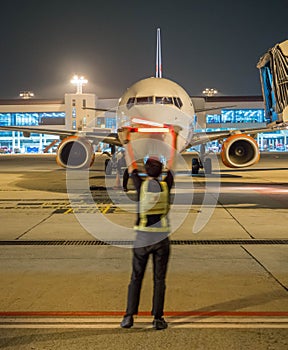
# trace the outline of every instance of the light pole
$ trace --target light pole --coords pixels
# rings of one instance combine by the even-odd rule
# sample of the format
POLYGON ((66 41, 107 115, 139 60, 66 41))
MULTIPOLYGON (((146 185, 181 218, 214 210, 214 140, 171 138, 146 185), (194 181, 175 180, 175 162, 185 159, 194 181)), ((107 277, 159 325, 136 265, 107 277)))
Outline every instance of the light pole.
POLYGON ((76 85, 77 89, 76 93, 78 94, 82 94, 82 89, 83 85, 87 84, 88 82, 89 81, 82 76, 80 78, 78 75, 74 75, 74 76, 71 81, 72 84, 76 85))
POLYGON ((29 99, 33 97, 34 97, 34 93, 30 91, 23 91, 21 92, 20 92, 19 96, 23 99, 29 99))
POLYGON ((212 88, 204 88, 206 89, 202 91, 202 95, 203 94, 210 97, 211 96, 213 96, 217 94, 218 92, 216 89, 212 88))

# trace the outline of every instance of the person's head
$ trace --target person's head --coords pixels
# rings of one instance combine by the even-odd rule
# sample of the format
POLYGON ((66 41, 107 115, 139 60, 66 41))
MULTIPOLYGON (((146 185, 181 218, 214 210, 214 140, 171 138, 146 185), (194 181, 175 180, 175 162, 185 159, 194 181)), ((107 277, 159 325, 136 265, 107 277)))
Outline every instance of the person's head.
POLYGON ((148 158, 145 164, 145 169, 148 176, 156 178, 161 174, 162 170, 162 163, 159 161, 160 160, 153 157, 149 157, 151 158, 148 158))

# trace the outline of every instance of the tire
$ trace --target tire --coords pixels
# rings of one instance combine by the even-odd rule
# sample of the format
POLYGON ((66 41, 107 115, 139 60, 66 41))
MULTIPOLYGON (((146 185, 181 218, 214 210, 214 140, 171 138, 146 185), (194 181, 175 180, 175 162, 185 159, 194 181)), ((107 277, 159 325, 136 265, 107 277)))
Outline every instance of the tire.
POLYGON ((211 158, 206 158, 204 161, 204 169, 206 174, 211 174, 212 172, 212 163, 211 158))
POLYGON ((200 165, 199 160, 196 158, 192 158, 192 174, 197 174, 199 173, 200 165))
POLYGON ((110 159, 106 159, 105 162, 105 174, 107 175, 111 175, 112 173, 112 163, 110 159))

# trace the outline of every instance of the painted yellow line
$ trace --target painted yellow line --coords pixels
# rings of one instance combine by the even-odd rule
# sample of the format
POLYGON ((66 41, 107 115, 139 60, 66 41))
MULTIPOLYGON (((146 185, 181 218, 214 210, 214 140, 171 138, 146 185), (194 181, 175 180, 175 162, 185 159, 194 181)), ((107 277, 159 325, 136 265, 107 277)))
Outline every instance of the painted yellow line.
POLYGON ((108 204, 104 209, 102 212, 104 214, 106 214, 109 210, 111 208, 111 204, 108 204))

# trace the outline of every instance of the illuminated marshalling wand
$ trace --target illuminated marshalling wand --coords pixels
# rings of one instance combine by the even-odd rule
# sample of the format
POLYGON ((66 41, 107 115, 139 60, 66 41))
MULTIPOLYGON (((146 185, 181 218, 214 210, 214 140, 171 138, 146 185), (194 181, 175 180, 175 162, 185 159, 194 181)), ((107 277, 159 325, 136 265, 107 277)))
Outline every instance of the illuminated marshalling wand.
POLYGON ((73 79, 71 81, 72 84, 76 85, 77 89, 76 93, 78 94, 82 94, 82 89, 83 85, 87 84, 88 82, 88 80, 83 77, 84 76, 78 77, 78 75, 74 75, 73 79))
POLYGON ((145 127, 134 127, 130 128, 130 132, 153 133, 168 133, 169 131, 169 129, 164 124, 142 119, 137 118, 133 118, 131 122, 141 124, 145 127))

